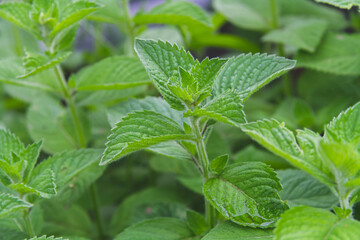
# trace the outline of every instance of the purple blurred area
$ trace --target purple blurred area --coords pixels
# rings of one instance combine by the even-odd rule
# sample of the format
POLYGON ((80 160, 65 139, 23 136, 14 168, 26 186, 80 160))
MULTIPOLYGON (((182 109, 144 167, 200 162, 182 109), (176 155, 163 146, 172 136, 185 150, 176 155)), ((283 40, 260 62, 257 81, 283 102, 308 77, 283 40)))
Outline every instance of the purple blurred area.
MULTIPOLYGON (((146 12, 147 11, 156 6, 160 4, 165 2, 167 0, 134 0, 136 1, 131 1, 130 8, 131 13, 132 15, 136 14, 139 10, 143 8, 146 12)), ((186 0, 188 1, 198 5, 204 8, 207 8, 210 4, 211 0, 186 0)))

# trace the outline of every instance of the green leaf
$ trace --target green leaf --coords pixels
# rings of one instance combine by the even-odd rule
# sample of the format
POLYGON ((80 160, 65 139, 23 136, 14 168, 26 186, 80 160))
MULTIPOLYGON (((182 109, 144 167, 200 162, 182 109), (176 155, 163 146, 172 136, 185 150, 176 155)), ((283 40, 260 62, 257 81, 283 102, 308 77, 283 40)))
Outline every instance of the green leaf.
POLYGON ((51 32, 49 36, 53 38, 60 32, 70 26, 76 23, 81 20, 85 17, 99 8, 99 5, 89 1, 79 0, 81 1, 72 2, 70 3, 60 12, 59 21, 51 32))
POLYGON ((101 160, 101 165, 107 164, 120 158, 132 152, 143 149, 162 142, 178 140, 189 140, 194 137, 191 135, 187 135, 175 121, 158 113, 145 110, 143 111, 130 114, 117 123, 115 128, 112 129, 112 134, 109 136, 105 151, 101 160))
POLYGON ((359 123, 360 115, 360 102, 342 112, 327 125, 326 124, 325 130, 324 139, 331 142, 335 142, 345 144, 349 143, 355 145, 357 145, 360 141, 360 121, 359 123))
POLYGON ((285 73, 294 67, 296 62, 282 57, 278 57, 273 55, 259 54, 251 55, 253 54, 242 54, 235 58, 231 58, 224 66, 217 77, 214 86, 213 95, 217 96, 229 89, 234 89, 240 96, 240 98, 244 101, 260 88, 269 83, 269 82, 285 73))
POLYGON ((25 210, 33 206, 31 204, 12 195, 4 193, 0 193, 0 217, 7 217, 18 211, 25 210))
POLYGON ((287 44, 294 46, 300 49, 305 50, 309 52, 314 52, 319 44, 322 37, 325 32, 327 26, 326 21, 318 19, 292 18, 287 18, 284 28, 271 31, 263 36, 262 40, 268 42, 287 44))
POLYGON ((34 175, 40 174, 48 169, 54 172, 55 178, 55 183, 57 187, 57 197, 61 200, 72 201, 72 198, 78 197, 71 194, 75 194, 79 195, 88 189, 86 188, 100 176, 104 169, 98 166, 101 153, 101 150, 89 149, 82 149, 80 150, 76 150, 57 153, 51 157, 41 162, 34 170, 34 175), (65 196, 69 197, 66 199, 65 196))
POLYGON ((181 26, 188 26, 191 32, 191 27, 212 28, 212 23, 210 18, 204 10, 198 6, 190 2, 184 1, 168 1, 164 3, 155 7, 148 12, 144 13, 140 13, 135 16, 133 20, 136 24, 171 24, 181 26))
POLYGON ((326 210, 302 206, 304 207, 297 207, 290 210, 285 213, 277 224, 277 228, 275 230, 276 240, 299 239, 315 240, 322 239, 333 239, 350 240, 357 239, 360 234, 360 224, 358 221, 347 219, 342 219, 326 210))
POLYGON ((34 237, 28 240, 69 240, 68 238, 56 237, 52 236, 48 237, 44 235, 45 236, 38 237, 34 237))
POLYGON ((20 154, 23 150, 24 152, 25 148, 23 144, 18 137, 17 137, 9 131, 8 130, 0 129, 0 157, 4 159, 8 159, 11 157, 11 153, 20 154))
POLYGON ((149 75, 151 80, 153 81, 156 87, 164 98, 171 106, 173 108, 179 110, 184 110, 185 108, 184 104, 166 87, 168 80, 172 77, 177 77, 179 67, 183 68, 184 70, 189 71, 195 63, 194 59, 189 52, 186 52, 183 48, 179 49, 177 45, 172 45, 169 43, 160 41, 156 42, 151 40, 145 40, 135 39, 135 49, 138 55, 149 75))
POLYGON ((218 95, 202 107, 198 107, 191 111, 190 110, 184 114, 184 117, 194 116, 199 117, 203 117, 209 120, 209 118, 235 126, 239 127, 242 124, 246 122, 245 115, 242 109, 243 109, 242 100, 238 94, 233 90, 228 90, 218 95))
POLYGON ((205 219, 204 216, 199 213, 195 212, 196 211, 188 210, 186 214, 187 224, 188 222, 188 227, 197 235, 201 235, 208 230, 208 227, 205 219))
POLYGON ((27 164, 26 169, 24 173, 24 180, 27 181, 29 180, 32 175, 32 172, 39 156, 43 143, 42 141, 38 141, 40 142, 27 146, 27 148, 23 151, 21 152, 20 157, 21 158, 25 160, 26 160, 27 164))
POLYGON ((129 57, 125 56, 117 56, 115 57, 110 57, 102 60, 96 63, 84 68, 78 73, 73 76, 72 77, 75 82, 77 91, 89 91, 110 90, 123 89, 151 83, 145 70, 140 61, 136 58, 129 57))
POLYGON ((31 19, 30 18, 30 12, 32 7, 30 4, 23 2, 8 2, 0 4, 0 17, 5 19, 15 24, 20 27, 25 29, 35 34, 36 30, 36 29, 31 19))
POLYGON ((322 182, 330 186, 334 186, 328 170, 323 164, 322 160, 317 156, 317 151, 314 151, 314 147, 320 136, 312 134, 310 130, 301 132, 298 139, 303 149, 301 149, 297 143, 293 132, 286 128, 284 124, 280 123, 275 120, 268 120, 264 120, 242 125, 241 128, 244 132, 250 136, 256 141, 270 151, 284 158, 297 167, 307 172, 322 182))
POLYGON ((218 225, 209 232, 202 240, 218 240, 222 239, 231 240, 237 240, 241 239, 252 240, 250 239, 259 240, 272 240, 274 235, 273 236, 272 229, 257 229, 239 226, 229 221, 226 221, 218 225))
POLYGON ((316 0, 317 2, 329 4, 340 8, 346 9, 350 9, 355 6, 356 6, 360 7, 360 1, 358 0, 316 0))
POLYGON ((35 53, 31 53, 27 52, 25 57, 23 58, 23 62, 26 72, 24 75, 19 76, 19 78, 26 78, 33 75, 56 66, 66 59, 71 53, 72 52, 60 52, 55 55, 56 56, 51 56, 51 57, 35 53))
POLYGON ((273 170, 265 164, 260 162, 251 162, 234 164, 227 167, 218 177, 207 180, 204 185, 204 194, 207 200, 226 218, 240 225, 263 228, 268 228, 273 226, 280 216, 288 207, 280 198, 278 193, 282 188, 278 178, 273 170))
POLYGON ((161 240, 173 240, 184 239, 192 237, 193 235, 192 231, 190 230, 185 222, 181 220, 173 218, 156 218, 158 219, 147 220, 140 223, 134 225, 128 228, 117 236, 116 235, 115 240, 131 240, 135 239, 140 240, 148 240, 152 239, 161 240))
POLYGON ((313 69, 319 71, 335 74, 346 75, 360 75, 360 34, 350 34, 328 33, 324 38, 322 43, 319 47, 313 54, 302 52, 300 52, 296 58, 298 61, 297 67, 303 67, 313 69))
POLYGON ((120 6, 119 2, 116 0, 97 0, 96 2, 103 6, 92 14, 87 17, 88 21, 89 20, 104 22, 109 23, 118 24, 119 21, 124 21, 123 10, 120 6))
POLYGON ((280 179, 283 189, 280 193, 281 199, 286 200, 290 207, 304 205, 319 208, 330 209, 338 203, 338 199, 332 192, 329 188, 315 179, 305 172, 300 170, 289 169, 287 170, 278 171, 278 175, 280 179))
POLYGON ((218 174, 220 174, 224 169, 226 167, 229 160, 229 156, 226 154, 224 155, 222 155, 216 158, 211 161, 209 166, 212 171, 218 174))

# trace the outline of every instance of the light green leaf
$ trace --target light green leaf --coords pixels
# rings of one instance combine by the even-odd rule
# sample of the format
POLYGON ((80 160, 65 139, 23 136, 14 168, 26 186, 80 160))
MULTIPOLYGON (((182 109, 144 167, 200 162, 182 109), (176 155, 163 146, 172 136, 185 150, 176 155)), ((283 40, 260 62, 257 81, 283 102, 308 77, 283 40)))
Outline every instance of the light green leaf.
POLYGON ((11 153, 20 154, 23 150, 24 152, 25 148, 23 144, 18 137, 13 134, 9 131, 4 129, 0 129, 0 157, 4 159, 8 159, 11 157, 11 153))
POLYGON ((151 40, 151 39, 155 40, 159 40, 166 41, 172 44, 176 44, 180 47, 184 46, 184 42, 183 38, 179 29, 174 26, 156 26, 149 28, 148 28, 144 31, 140 33, 138 37, 142 39, 151 40))
POLYGON ((30 4, 23 2, 6 2, 1 4, 0 5, 0 17, 5 19, 31 32, 35 33, 36 31, 34 24, 30 18, 30 12, 32 7, 30 4))
POLYGON ((110 90, 123 89, 151 83, 145 70, 140 61, 136 58, 129 57, 125 56, 117 56, 115 57, 110 57, 102 60, 92 65, 82 69, 81 71, 73 76, 72 77, 75 82, 77 91, 89 91, 110 90))
POLYGON ((252 30, 265 31, 271 29, 271 20, 270 1, 266 0, 259 0, 255 1, 249 0, 215 0, 213 3, 214 8, 226 17, 228 21, 237 26, 243 28, 252 30))
POLYGON ((186 212, 186 218, 188 225, 189 228, 197 235, 201 235, 205 232, 207 231, 208 227, 205 219, 203 215, 197 212, 190 210, 186 212))
POLYGON ((24 180, 27 181, 29 180, 32 175, 32 172, 35 165, 39 156, 43 143, 42 141, 38 141, 40 142, 27 146, 27 147, 25 150, 20 153, 20 158, 25 160, 27 163, 26 169, 24 172, 24 180))
POLYGON ((48 237, 44 235, 45 236, 38 237, 34 237, 28 240, 69 240, 68 238, 56 237, 52 236, 48 237))
POLYGON ((26 78, 33 75, 56 66, 58 64, 59 64, 67 58, 71 53, 72 52, 60 52, 56 54, 57 55, 51 57, 39 54, 27 52, 25 57, 23 58, 23 62, 26 72, 24 75, 19 76, 19 78, 26 78))
POLYGON ((244 101, 254 93, 269 82, 285 73, 294 67, 296 62, 282 57, 278 57, 273 55, 259 54, 251 55, 253 54, 242 54, 235 58, 230 59, 224 66, 217 77, 214 86, 213 95, 217 96, 229 89, 234 89, 244 101))
POLYGON ((242 124, 246 122, 245 115, 242 109, 243 109, 242 100, 238 94, 233 90, 228 90, 218 95, 206 104, 204 106, 195 108, 193 111, 190 110, 184 114, 184 117, 195 116, 199 117, 203 117, 209 119, 209 118, 235 126, 239 127, 242 124))
POLYGON ((178 219, 172 218, 156 218, 158 219, 147 220, 140 223, 134 225, 128 228, 117 236, 116 235, 115 240, 135 240, 133 239, 142 240, 176 240, 189 238, 193 236, 192 232, 184 221, 178 219))
POLYGON ((14 213, 18 211, 25 210, 31 207, 33 206, 31 204, 20 199, 19 198, 9 194, 4 193, 0 193, 0 217, 7 217, 14 213))
POLYGON ((300 49, 305 50, 309 52, 314 52, 320 42, 322 37, 325 32, 327 26, 326 21, 318 19, 293 18, 289 18, 285 20, 286 24, 285 24, 284 28, 276 30, 271 31, 263 36, 262 40, 268 42, 287 44, 294 46, 300 49))
POLYGON ((299 170, 290 169, 278 171, 278 175, 280 179, 283 189, 280 193, 281 199, 286 200, 290 207, 304 205, 319 208, 330 209, 338 203, 338 199, 332 192, 329 188, 312 177, 303 171, 299 170))
POLYGON ((105 151, 101 160, 101 165, 107 164, 120 158, 132 152, 143 149, 162 142, 178 140, 189 140, 194 137, 191 135, 187 135, 179 125, 173 120, 155 112, 145 110, 143 111, 130 114, 117 123, 115 128, 112 129, 112 134, 109 136, 105 151))
POLYGON ((212 23, 210 18, 204 10, 198 6, 190 2, 184 1, 168 1, 164 3, 155 7, 148 12, 144 13, 140 13, 135 16, 133 20, 136 24, 171 24, 181 26, 188 26, 191 32, 191 27, 212 28, 212 23))
POLYGON ((274 235, 273 236, 272 229, 257 229, 245 227, 242 227, 233 223, 229 221, 226 221, 218 225, 207 234, 202 240, 237 240, 241 239, 252 240, 252 239, 257 240, 272 240, 274 235))
POLYGON ((280 198, 278 193, 282 188, 278 178, 273 170, 265 164, 260 162, 247 163, 239 163, 228 166, 218 177, 207 180, 203 190, 206 198, 224 217, 240 225, 263 228, 268 228, 273 226, 280 216, 288 207, 280 198))
POLYGON ((98 5, 93 2, 83 0, 79 0, 81 1, 72 2, 69 4, 60 12, 59 21, 51 32, 49 36, 52 38, 56 36, 59 32, 72 25, 81 20, 85 17, 99 8, 99 5, 98 5))
MULTIPOLYGON (((78 192, 83 193, 87 188, 85 187, 89 185, 100 176, 104 169, 98 166, 99 161, 101 153, 101 150, 89 149, 82 149, 80 150, 76 150, 59 153, 56 154, 46 160, 42 161, 34 170, 34 175, 39 174, 49 169, 54 172, 55 178, 55 183, 57 187, 58 194, 57 198, 63 199, 63 196, 69 194, 68 192, 75 194, 78 192)), ((71 194, 66 201, 70 201, 73 197, 71 194)))
POLYGON ((337 239, 346 240, 352 240, 357 239, 360 235, 360 222, 344 218, 342 219, 326 210, 302 206, 304 207, 297 207, 290 210, 285 213, 277 224, 277 228, 275 230, 275 240, 287 240, 300 239, 315 240, 324 239, 333 240, 337 239))
POLYGON ((360 7, 360 0, 316 0, 317 2, 329 4, 340 8, 346 9, 350 9, 355 6, 356 6, 360 7))
POLYGON ((224 169, 226 167, 229 160, 229 156, 226 154, 224 155, 222 155, 212 160, 211 161, 209 166, 211 170, 217 173, 218 174, 220 174, 224 169))
POLYGON ((241 128, 244 132, 250 136, 256 141, 270 151, 284 158, 297 167, 307 172, 322 182, 330 186, 332 186, 331 176, 327 175, 328 169, 324 167, 322 161, 316 156, 317 152, 312 149, 311 144, 314 144, 314 139, 308 135, 304 136, 303 145, 304 149, 300 149, 296 141, 294 134, 281 123, 280 123, 275 120, 264 120, 242 125, 241 128), (301 152, 305 150, 305 153, 301 152))
POLYGON ((327 125, 326 124, 325 130, 324 139, 331 142, 335 142, 344 144, 349 143, 356 145, 360 142, 360 102, 342 112, 327 125))
POLYGON ((303 67, 313 69, 319 71, 335 74, 346 75, 360 75, 360 34, 350 34, 328 33, 324 38, 322 43, 319 47, 313 54, 302 52, 300 52, 296 58, 298 61, 297 67, 303 67))
POLYGON ((183 48, 179 49, 178 45, 172 45, 169 43, 160 41, 156 42, 151 40, 144 40, 136 39, 135 44, 135 49, 139 57, 153 82, 166 101, 174 108, 178 110, 184 110, 185 107, 181 101, 168 89, 166 85, 168 81, 171 77, 177 77, 179 67, 183 68, 184 70, 189 71, 195 63, 194 59, 189 52, 186 52, 183 48))
POLYGON ((118 21, 124 21, 123 10, 117 0, 97 0, 96 2, 103 6, 92 14, 87 17, 88 20, 98 21, 103 22, 117 24, 120 22, 118 21))
POLYGON ((62 52, 71 50, 73 47, 73 43, 74 43, 78 28, 79 28, 79 24, 74 24, 74 25, 60 32, 54 39, 52 45, 53 43, 54 48, 54 52, 62 52))

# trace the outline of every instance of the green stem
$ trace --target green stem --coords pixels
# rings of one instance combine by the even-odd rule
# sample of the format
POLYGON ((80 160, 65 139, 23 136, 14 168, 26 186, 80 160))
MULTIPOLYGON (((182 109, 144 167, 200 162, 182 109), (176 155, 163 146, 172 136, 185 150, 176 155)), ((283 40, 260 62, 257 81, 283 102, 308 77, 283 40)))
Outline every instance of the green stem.
MULTIPOLYGON (((277 4, 277 0, 270 0, 270 4, 272 19, 272 29, 279 29, 280 25, 279 24, 279 18, 277 4)), ((290 75, 287 73, 285 73, 283 77, 283 86, 284 92, 286 96, 290 96, 293 94, 291 80, 290 75)), ((278 51, 278 55, 281 56, 285 57, 285 54, 284 45, 280 43, 278 43, 277 46, 278 51)))
POLYGON ((31 239, 32 238, 35 237, 34 229, 33 228, 30 217, 29 216, 29 212, 27 211, 24 212, 23 220, 24 220, 27 232, 27 233, 31 239))
POLYGON ((129 4, 129 0, 122 0, 122 5, 124 13, 125 21, 125 27, 127 34, 128 38, 129 50, 128 54, 131 56, 135 56, 134 45, 135 37, 135 25, 130 15, 129 4))
MULTIPOLYGON (((194 132, 194 134, 196 138, 196 147, 199 160, 199 163, 201 167, 203 176, 203 182, 205 183, 208 178, 210 177, 209 172, 209 161, 205 145, 201 131, 199 125, 198 119, 192 117, 191 122, 191 126, 194 132)), ((205 198, 205 213, 206 221, 209 227, 212 228, 215 226, 217 221, 216 216, 216 212, 214 208, 205 198)))

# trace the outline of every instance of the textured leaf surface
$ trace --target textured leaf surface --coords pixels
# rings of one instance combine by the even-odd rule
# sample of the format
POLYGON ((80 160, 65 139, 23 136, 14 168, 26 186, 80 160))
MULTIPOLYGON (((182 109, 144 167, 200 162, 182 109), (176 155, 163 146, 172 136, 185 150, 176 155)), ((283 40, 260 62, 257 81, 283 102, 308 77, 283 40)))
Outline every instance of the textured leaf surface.
POLYGON ((170 24, 182 26, 190 26, 190 31, 192 27, 212 28, 212 23, 210 18, 205 11, 198 6, 186 1, 172 1, 170 2, 166 2, 160 5, 155 7, 146 13, 141 13, 137 15, 133 19, 136 24, 170 24))
POLYGON ((337 7, 346 9, 350 9, 354 6, 359 6, 360 8, 360 0, 315 0, 318 2, 329 4, 337 7))
POLYGON ((106 164, 118 159, 132 152, 146 148, 159 143, 168 141, 192 139, 192 135, 187 135, 177 123, 171 119, 157 113, 145 110, 143 111, 130 114, 117 123, 115 128, 112 129, 112 134, 109 136, 106 149, 101 160, 101 164, 106 164))
POLYGON ((360 103, 358 103, 353 106, 349 108, 345 111, 341 113, 328 124, 325 128, 325 133, 324 138, 332 142, 336 142, 344 144, 349 143, 356 145, 360 142, 360 103))
POLYGON ((237 225, 229 221, 227 221, 218 225, 207 234, 202 240, 237 240, 241 239, 252 240, 252 239, 257 240, 272 240, 274 235, 272 232, 272 230, 258 229, 243 227, 237 225))
POLYGON ((169 43, 160 41, 156 42, 151 40, 143 40, 137 39, 135 42, 135 49, 138 55, 149 75, 151 80, 152 80, 159 91, 166 101, 174 108, 179 110, 183 110, 184 106, 180 100, 168 89, 166 85, 169 79, 172 77, 178 76, 178 71, 179 67, 183 68, 184 70, 189 71, 195 63, 194 59, 189 52, 186 52, 183 48, 179 49, 177 45, 172 45, 169 43))
POLYGON ((312 177, 306 173, 300 170, 293 170, 292 169, 279 171, 278 173, 283 189, 280 193, 281 199, 286 200, 290 207, 302 205, 310 206, 312 207, 329 209, 336 205, 338 201, 338 199, 332 192, 329 188, 312 177))
POLYGON ((116 237, 115 240, 131 240, 135 239, 140 240, 176 240, 189 238, 194 235, 191 230, 190 230, 185 222, 181 220, 173 218, 156 218, 158 219, 149 220, 136 224, 128 228, 123 232, 116 237))
POLYGON ((31 32, 35 32, 35 28, 32 23, 29 12, 31 11, 31 5, 27 3, 23 2, 8 2, 0 4, 0 17, 5 19, 27 30, 31 32))
POLYGON ((327 174, 328 170, 323 165, 322 160, 318 156, 316 151, 314 151, 312 147, 316 142, 315 136, 307 134, 303 134, 303 138, 298 138, 302 144, 302 151, 296 141, 294 134, 282 124, 274 120, 264 120, 243 125, 240 127, 244 132, 249 135, 256 141, 270 151, 284 158, 297 167, 307 172, 315 177, 322 182, 331 185, 332 182, 330 178, 327 174))
POLYGON ((0 196, 0 217, 6 217, 17 211, 23 210, 32 207, 32 205, 22 200, 17 197, 5 193, 1 193, 0 196))
POLYGON ((72 2, 67 5, 61 12, 59 21, 51 32, 49 37, 53 37, 61 31, 79 21, 85 17, 99 8, 99 6, 93 2, 81 0, 80 1, 72 2))
POLYGON ((247 226, 265 228, 271 227, 279 217, 288 207, 280 198, 278 193, 282 188, 275 172, 265 164, 260 162, 251 163, 249 162, 235 164, 228 166, 218 177, 207 180, 204 186, 204 193, 207 200, 226 218, 240 225, 247 226))
POLYGON ((79 91, 88 91, 111 90, 121 89, 128 88, 151 83, 145 70, 141 63, 138 59, 130 57, 124 56, 118 56, 114 57, 110 57, 103 60, 88 67, 84 68, 78 73, 73 78, 76 84, 76 89, 79 91))
POLYGON ((282 29, 274 30, 264 35, 262 39, 263 41, 287 44, 294 46, 300 49, 305 50, 309 52, 314 52, 320 41, 322 37, 325 32, 327 26, 326 21, 317 19, 290 18, 286 20, 286 26, 282 29))
POLYGON ((285 213, 277 224, 277 228, 275 230, 276 240, 289 240, 298 239, 317 240, 321 239, 328 240, 334 240, 338 239, 345 240, 351 240, 358 239, 360 235, 360 222, 348 219, 341 219, 335 215, 326 210, 309 207, 297 207, 290 210, 285 213))
POLYGON ((9 130, 0 129, 0 157, 3 158, 10 158, 12 152, 18 154, 24 150, 25 148, 23 144, 18 137, 8 131, 9 130))
POLYGON ((241 124, 246 122, 245 115, 242 109, 243 109, 242 100, 238 94, 234 91, 226 91, 219 95, 214 98, 205 105, 197 108, 184 114, 185 117, 189 116, 193 116, 209 118, 232 125, 237 126, 241 124))
POLYGON ((274 79, 280 76, 294 67, 296 62, 282 57, 278 57, 273 55, 259 54, 251 55, 253 54, 243 54, 235 58, 230 59, 224 66, 217 77, 215 82, 213 91, 214 95, 218 95, 229 89, 235 89, 243 100, 244 101, 260 88, 267 84, 274 79))
POLYGON ((342 34, 328 33, 324 38, 322 43, 319 47, 313 54, 302 52, 297 56, 298 63, 298 67, 303 67, 334 74, 347 75, 360 75, 360 34, 342 34))
POLYGON ((71 53, 72 52, 61 52, 54 55, 56 56, 50 57, 34 53, 27 53, 26 57, 24 57, 23 62, 26 72, 24 75, 19 76, 19 78, 25 78, 36 74, 42 71, 46 70, 55 66, 65 60, 71 53))
POLYGON ((39 237, 35 237, 28 240, 68 240, 68 238, 56 237, 52 236, 48 237, 44 235, 44 236, 39 237))

